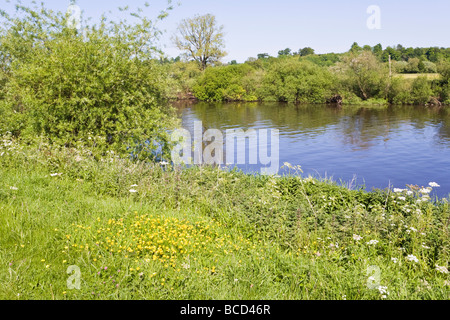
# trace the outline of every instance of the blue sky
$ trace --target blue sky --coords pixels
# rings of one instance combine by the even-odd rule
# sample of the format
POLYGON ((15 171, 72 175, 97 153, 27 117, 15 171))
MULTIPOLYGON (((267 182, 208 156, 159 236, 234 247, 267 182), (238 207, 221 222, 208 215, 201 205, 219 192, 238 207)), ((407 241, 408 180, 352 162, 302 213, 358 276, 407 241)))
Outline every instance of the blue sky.
MULTIPOLYGON (((295 51, 304 47, 312 47, 319 53, 347 51, 355 40, 361 45, 367 44, 374 45, 380 42, 384 47, 401 44, 407 47, 427 47, 431 46, 450 47, 450 0, 429 0, 425 1, 411 0, 344 0, 340 1, 322 0, 309 1, 297 0, 239 0, 179 0, 181 5, 176 7, 164 21, 160 22, 160 28, 167 31, 161 40, 161 46, 168 56, 175 57, 180 53, 171 43, 170 38, 181 20, 199 14, 211 13, 215 15, 219 23, 224 25, 227 56, 224 58, 224 62, 235 60, 242 63, 249 57, 255 57, 259 53, 267 53, 276 56, 278 51, 288 47, 295 51), (368 13, 367 8, 371 5, 377 5, 381 10, 381 29, 370 30, 367 26, 368 13)), ((131 0, 80 0, 76 2, 86 15, 96 19, 104 12, 113 10, 113 15, 118 12, 116 7, 128 5, 132 8, 143 5, 145 1, 131 0)), ((155 17, 166 4, 166 0, 148 0, 150 7, 144 10, 149 17, 155 17)), ((44 2, 48 8, 65 11, 70 2, 69 0, 49 0, 44 2)), ((11 8, 4 0, 0 0, 3 8, 11 8)))

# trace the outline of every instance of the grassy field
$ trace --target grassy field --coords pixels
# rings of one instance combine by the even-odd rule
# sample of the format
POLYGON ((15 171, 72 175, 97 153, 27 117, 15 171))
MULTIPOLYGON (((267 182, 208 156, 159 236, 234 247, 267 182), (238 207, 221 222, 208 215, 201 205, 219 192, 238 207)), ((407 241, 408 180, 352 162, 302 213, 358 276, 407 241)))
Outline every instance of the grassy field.
POLYGON ((419 77, 424 76, 431 80, 439 79, 441 77, 440 74, 436 73, 418 73, 416 74, 397 74, 394 76, 399 77, 406 79, 413 80, 419 77))
MULTIPOLYGON (((205 167, 181 170, 156 164, 151 165, 119 159, 112 154, 100 160, 91 158, 89 150, 56 150, 42 144, 38 147, 27 147, 3 137, 0 150, 0 299, 339 299, 450 299, 450 284, 448 272, 449 248, 449 207, 447 201, 435 201, 426 196, 429 189, 412 188, 405 190, 367 192, 363 190, 350 190, 332 183, 299 176, 278 177, 252 176, 235 171, 229 172, 205 167)), ((293 173, 301 173, 300 168, 291 168, 293 173)))

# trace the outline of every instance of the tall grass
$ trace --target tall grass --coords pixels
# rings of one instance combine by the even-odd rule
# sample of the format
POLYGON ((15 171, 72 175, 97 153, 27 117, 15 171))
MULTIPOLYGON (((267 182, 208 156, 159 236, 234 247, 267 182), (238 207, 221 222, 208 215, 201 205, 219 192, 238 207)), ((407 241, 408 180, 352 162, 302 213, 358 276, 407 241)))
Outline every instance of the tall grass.
POLYGON ((284 177, 246 175, 236 170, 227 171, 206 167, 184 169, 120 159, 112 153, 97 161, 88 149, 56 149, 45 144, 26 146, 3 136, 0 151, 0 299, 445 299, 449 299, 449 225, 450 213, 447 199, 429 199, 426 189, 410 186, 408 190, 378 191, 350 190, 332 183, 303 176, 292 167, 292 174, 284 177), (73 288, 74 274, 67 274, 68 266, 77 266, 81 273, 79 289, 73 288))

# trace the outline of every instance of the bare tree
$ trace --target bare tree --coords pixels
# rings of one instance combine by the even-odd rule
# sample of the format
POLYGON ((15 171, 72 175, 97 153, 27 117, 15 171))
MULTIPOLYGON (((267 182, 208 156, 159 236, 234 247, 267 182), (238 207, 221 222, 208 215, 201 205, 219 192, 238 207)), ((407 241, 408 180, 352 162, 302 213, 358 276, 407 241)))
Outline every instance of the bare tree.
POLYGON ((224 39, 223 26, 217 26, 215 15, 207 14, 202 16, 195 16, 194 18, 182 20, 177 29, 177 34, 173 39, 174 44, 181 50, 184 52, 184 56, 188 59, 193 59, 199 63, 202 69, 206 68, 208 64, 218 61, 227 54, 222 48, 224 47, 224 39))

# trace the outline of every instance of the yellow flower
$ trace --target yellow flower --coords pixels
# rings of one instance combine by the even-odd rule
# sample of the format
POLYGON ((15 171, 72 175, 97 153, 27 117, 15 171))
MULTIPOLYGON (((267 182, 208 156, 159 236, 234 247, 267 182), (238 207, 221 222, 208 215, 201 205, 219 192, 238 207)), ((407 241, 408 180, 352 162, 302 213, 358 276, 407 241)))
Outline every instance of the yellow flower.
POLYGON ((63 260, 63 264, 64 264, 68 261, 65 260, 63 260))
POLYGON ((45 262, 45 259, 42 259, 41 262, 45 262))

